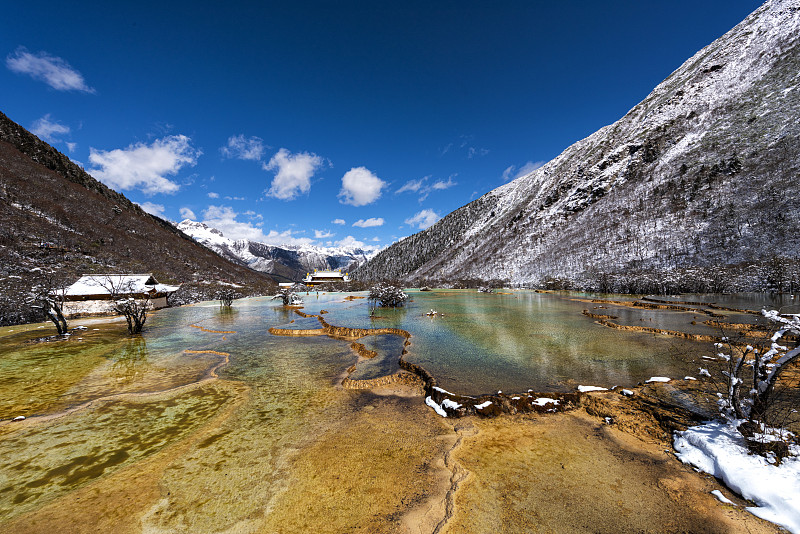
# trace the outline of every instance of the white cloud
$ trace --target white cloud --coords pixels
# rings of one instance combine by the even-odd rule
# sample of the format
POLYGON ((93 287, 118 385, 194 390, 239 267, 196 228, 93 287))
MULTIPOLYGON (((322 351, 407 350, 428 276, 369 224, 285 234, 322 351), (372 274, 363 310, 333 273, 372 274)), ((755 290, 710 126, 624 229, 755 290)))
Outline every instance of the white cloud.
POLYGON ((140 143, 130 145, 126 148, 107 151, 90 148, 89 160, 93 166, 88 172, 105 184, 115 189, 122 190, 139 189, 146 194, 165 193, 175 193, 181 186, 165 177, 177 174, 180 169, 186 165, 194 166, 202 152, 192 147, 190 138, 183 135, 174 135, 155 140, 151 145, 140 143))
POLYGON ((386 221, 382 218, 369 218, 365 220, 361 219, 355 222, 352 226, 357 227, 365 228, 372 227, 377 227, 382 226, 386 221))
POLYGON ((218 206, 210 205, 203 213, 203 223, 219 230, 227 237, 231 239, 245 239, 275 245, 305 245, 314 243, 312 239, 295 237, 294 232, 288 230, 281 232, 273 230, 266 234, 257 225, 237 220, 238 213, 228 206, 218 206))
POLYGON ((260 221, 264 219, 263 215, 252 210, 248 210, 243 213, 243 214, 247 216, 249 218, 253 220, 258 220, 260 221))
POLYGON ((405 192, 419 192, 423 186, 425 182, 429 177, 427 176, 419 180, 411 180, 405 183, 402 187, 395 191, 395 194, 399 194, 405 192))
POLYGON ((345 225, 346 223, 346 221, 342 219, 335 219, 331 222, 334 224, 341 225, 345 225))
POLYGON ((65 142, 66 145, 70 153, 75 151, 77 147, 77 143, 73 142, 65 142))
POLYGON ((452 174, 446 181, 442 180, 438 180, 431 185, 426 184, 431 176, 426 176, 418 180, 412 180, 407 182, 394 193, 397 194, 405 192, 420 193, 419 202, 423 202, 433 190, 445 190, 458 184, 453 179, 457 174, 452 174))
POLYGON ((335 234, 327 230, 314 230, 315 238, 316 239, 325 239, 331 237, 333 237, 335 234))
POLYGON ((87 85, 82 75, 61 58, 49 55, 45 52, 31 53, 24 47, 19 47, 13 54, 9 54, 6 59, 6 65, 11 71, 28 75, 37 80, 45 82, 54 89, 61 91, 68 91, 72 90, 90 93, 95 93, 95 90, 87 85))
POLYGON ((266 195, 285 200, 292 200, 302 193, 307 193, 311 186, 311 178, 317 168, 321 166, 322 159, 314 154, 304 153, 293 154, 284 148, 282 148, 262 167, 266 170, 277 170, 270 189, 266 191, 266 195))
POLYGON ((544 161, 537 161, 535 162, 529 161, 517 170, 513 164, 505 169, 502 176, 504 181, 513 180, 526 175, 543 166, 546 162, 544 161))
POLYGON ((370 171, 364 167, 356 167, 345 173, 342 179, 342 187, 338 196, 341 198, 340 202, 356 206, 362 206, 370 204, 380 198, 382 188, 387 184, 370 171))
POLYGON ((431 209, 424 209, 405 221, 405 223, 411 226, 416 226, 421 230, 427 229, 442 218, 431 209))
POLYGON ((452 180, 453 176, 452 174, 446 181, 447 182, 440 180, 434 183, 431 187, 432 190, 445 190, 458 184, 452 180))
POLYGON ((337 246, 345 248, 358 248, 362 249, 366 251, 372 251, 381 249, 378 246, 370 245, 358 240, 352 236, 348 236, 334 243, 337 246))
POLYGON ((148 202, 150 201, 139 204, 142 209, 146 212, 153 215, 163 218, 165 209, 164 205, 152 203, 153 202, 148 202))
MULTIPOLYGON (((333 243, 333 245, 344 248, 359 248, 367 252, 372 251, 376 251, 381 250, 382 247, 378 245, 373 245, 367 244, 357 239, 352 236, 348 236, 333 243)), ((377 238, 372 241, 379 241, 377 238)))
POLYGON ((60 136, 70 133, 70 128, 56 121, 52 121, 49 114, 48 114, 34 122, 29 130, 41 139, 46 141, 51 144, 61 141, 60 136))
POLYGON ((268 147, 264 145, 263 140, 255 136, 247 138, 242 134, 235 136, 228 137, 227 145, 220 148, 221 154, 225 157, 245 160, 258 161, 262 159, 264 152, 268 147))
POLYGON ((196 220, 197 218, 195 214, 190 208, 186 207, 182 207, 179 211, 182 220, 183 219, 187 219, 196 220))
POLYGON ((210 198, 215 199, 219 198, 219 194, 215 192, 210 192, 206 195, 210 198))

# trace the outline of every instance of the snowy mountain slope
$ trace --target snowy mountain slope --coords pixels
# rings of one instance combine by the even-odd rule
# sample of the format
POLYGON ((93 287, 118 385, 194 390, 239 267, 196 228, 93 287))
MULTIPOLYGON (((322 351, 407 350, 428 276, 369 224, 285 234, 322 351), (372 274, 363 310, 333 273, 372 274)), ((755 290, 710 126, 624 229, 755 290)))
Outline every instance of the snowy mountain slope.
POLYGON ((689 59, 620 120, 579 141, 542 167, 489 193, 450 214, 430 228, 388 248, 356 272, 358 279, 501 279, 520 284, 541 284, 548 280, 569 281, 573 285, 591 287, 610 277, 681 280, 699 269, 714 283, 757 286, 777 262, 783 274, 796 271, 800 245, 796 230, 800 225, 800 158, 800 0, 775 0, 766 3, 733 29, 689 59))
POLYGON ((246 240, 233 240, 225 237, 221 232, 202 223, 186 219, 177 225, 178 229, 230 261, 247 266, 252 269, 273 275, 276 279, 297 281, 315 269, 341 269, 348 271, 366 262, 377 253, 377 250, 367 250, 351 247, 318 247, 307 245, 296 246, 290 245, 277 246, 246 240))

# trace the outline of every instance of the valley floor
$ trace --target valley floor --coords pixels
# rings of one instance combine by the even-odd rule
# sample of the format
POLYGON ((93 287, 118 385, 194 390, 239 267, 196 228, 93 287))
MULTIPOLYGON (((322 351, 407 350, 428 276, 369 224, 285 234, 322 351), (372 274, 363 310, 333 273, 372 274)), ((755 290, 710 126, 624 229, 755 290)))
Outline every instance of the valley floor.
MULTIPOLYGON (((236 450, 229 457, 203 454, 214 441, 240 423, 253 399, 245 388, 219 380, 198 388, 204 395, 225 395, 224 407, 201 427, 158 453, 55 498, 43 505, 0 523, 0 530, 9 533, 80 532, 347 532, 470 533, 493 532, 710 532, 777 532, 781 529, 744 511, 743 503, 710 476, 699 474, 677 460, 666 442, 639 439, 582 410, 550 415, 504 416, 493 419, 444 419, 434 415, 411 391, 396 390, 384 395, 340 390, 329 399, 328 409, 337 415, 315 429, 315 437, 302 442, 285 460, 280 477, 272 480, 255 455, 242 462, 236 450), (710 491, 721 490, 738 505, 721 504, 710 491)), ((275 451, 252 451, 268 456, 275 451)))

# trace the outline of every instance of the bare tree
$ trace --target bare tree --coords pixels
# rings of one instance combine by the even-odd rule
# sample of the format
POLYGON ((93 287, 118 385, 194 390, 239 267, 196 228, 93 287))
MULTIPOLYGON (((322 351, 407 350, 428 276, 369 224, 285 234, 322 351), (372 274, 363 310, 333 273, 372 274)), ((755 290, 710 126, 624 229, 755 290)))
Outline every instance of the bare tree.
POLYGON ((408 298, 408 295, 398 287, 391 285, 382 283, 371 288, 368 298, 369 301, 373 302, 382 307, 398 307, 402 306, 408 298))
POLYGON ((303 304, 302 298, 298 295, 290 288, 282 288, 277 295, 273 296, 272 299, 281 299, 284 306, 298 306, 303 304))
MULTIPOLYGON (((724 342, 715 344, 718 350, 717 356, 722 360, 723 368, 721 373, 724 391, 718 392, 720 411, 726 418, 745 422, 739 425, 740 431, 750 439, 755 434, 765 434, 768 428, 785 428, 790 421, 785 414, 797 414, 797 401, 796 394, 788 398, 781 399, 780 380, 791 366, 800 361, 800 344, 795 343, 793 348, 780 343, 792 334, 796 336, 800 333, 800 314, 791 315, 781 314, 775 310, 765 310, 761 313, 778 328, 771 338, 769 348, 759 349, 749 345, 743 346, 724 337, 724 342)), ((701 374, 713 378, 708 369, 700 369, 701 374)))
POLYGON ((146 313, 150 308, 150 295, 145 288, 136 287, 135 280, 122 276, 107 275, 98 283, 109 292, 113 311, 125 317, 127 322, 129 334, 133 335, 141 333, 147 317, 146 313))
POLYGON ((50 321, 52 321, 56 327, 59 336, 68 333, 68 327, 67 322, 63 314, 63 305, 66 286, 57 282, 53 275, 48 275, 44 284, 37 287, 38 291, 34 291, 32 308, 42 310, 50 321))
POLYGON ((228 308, 232 306, 232 301, 240 297, 240 295, 234 291, 230 289, 224 289, 217 292, 217 297, 220 301, 220 307, 226 307, 228 308))

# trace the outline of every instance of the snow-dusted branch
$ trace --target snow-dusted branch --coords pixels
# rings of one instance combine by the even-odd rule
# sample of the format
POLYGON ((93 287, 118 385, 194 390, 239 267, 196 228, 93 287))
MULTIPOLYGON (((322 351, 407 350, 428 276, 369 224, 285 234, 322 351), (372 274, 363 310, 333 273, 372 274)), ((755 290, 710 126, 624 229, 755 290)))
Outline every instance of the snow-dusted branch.
POLYGON ((402 306, 408 298, 408 295, 401 289, 395 286, 381 283, 371 288, 368 299, 373 302, 382 307, 398 307, 402 306))

